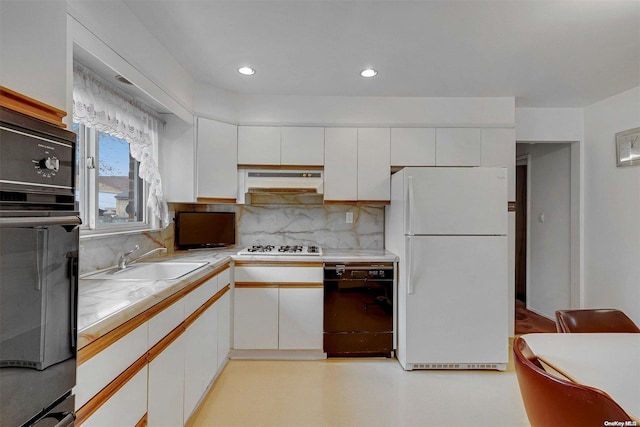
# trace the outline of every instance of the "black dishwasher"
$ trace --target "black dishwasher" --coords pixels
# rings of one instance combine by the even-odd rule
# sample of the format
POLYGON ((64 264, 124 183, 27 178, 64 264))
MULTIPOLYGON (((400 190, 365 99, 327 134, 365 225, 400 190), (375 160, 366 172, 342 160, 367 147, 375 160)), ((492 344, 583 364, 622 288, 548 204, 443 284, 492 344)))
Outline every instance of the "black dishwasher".
POLYGON ((393 355, 394 269, 393 263, 324 263, 324 324, 323 345, 328 357, 353 357, 376 356, 390 357, 393 355))

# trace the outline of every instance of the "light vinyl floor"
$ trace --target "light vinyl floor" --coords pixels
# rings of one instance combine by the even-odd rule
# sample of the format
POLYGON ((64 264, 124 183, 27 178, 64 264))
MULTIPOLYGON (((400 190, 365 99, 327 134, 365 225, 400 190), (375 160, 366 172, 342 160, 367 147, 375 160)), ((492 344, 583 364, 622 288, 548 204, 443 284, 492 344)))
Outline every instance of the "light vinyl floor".
POLYGON ((330 359, 318 361, 263 361, 231 360, 223 371, 189 423, 189 427, 220 426, 462 426, 512 427, 529 425, 521 398, 512 362, 506 372, 488 371, 404 371, 396 359, 369 359, 330 359))

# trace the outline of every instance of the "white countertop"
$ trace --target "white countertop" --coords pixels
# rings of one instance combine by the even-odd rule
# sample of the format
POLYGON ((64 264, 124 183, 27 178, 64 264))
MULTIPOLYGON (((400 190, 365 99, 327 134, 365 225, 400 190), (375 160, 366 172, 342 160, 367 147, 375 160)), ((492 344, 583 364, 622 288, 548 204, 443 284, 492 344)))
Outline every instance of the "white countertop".
POLYGON ((166 256, 149 261, 207 261, 207 265, 177 279, 171 280, 88 280, 84 278, 96 272, 83 275, 80 279, 78 302, 78 348, 81 348, 197 280, 205 276, 217 268, 232 260, 296 262, 306 262, 314 260, 321 262, 397 262, 397 256, 386 250, 345 250, 323 249, 323 255, 318 257, 277 255, 267 256, 263 255, 237 256, 238 249, 208 250, 186 251, 177 252, 171 256, 166 256))

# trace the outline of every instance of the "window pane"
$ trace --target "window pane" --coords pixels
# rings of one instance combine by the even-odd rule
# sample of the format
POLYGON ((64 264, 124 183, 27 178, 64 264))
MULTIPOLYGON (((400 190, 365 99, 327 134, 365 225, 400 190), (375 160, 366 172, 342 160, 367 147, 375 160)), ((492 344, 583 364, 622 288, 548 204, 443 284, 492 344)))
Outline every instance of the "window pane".
POLYGON ((130 156, 128 143, 123 139, 102 132, 98 133, 98 219, 98 224, 136 222, 144 221, 142 185, 138 175, 138 162, 130 156))

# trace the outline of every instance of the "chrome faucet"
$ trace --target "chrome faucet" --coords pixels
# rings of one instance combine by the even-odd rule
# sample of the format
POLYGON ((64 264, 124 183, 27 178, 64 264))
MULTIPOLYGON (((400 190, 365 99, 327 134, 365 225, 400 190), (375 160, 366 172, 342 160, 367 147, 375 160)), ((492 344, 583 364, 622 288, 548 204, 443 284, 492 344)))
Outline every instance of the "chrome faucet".
POLYGON ((133 249, 122 254, 122 255, 119 259, 117 269, 122 270, 144 258, 149 256, 157 252, 167 253, 167 250, 165 247, 161 247, 153 249, 132 260, 128 257, 139 249, 139 245, 135 245, 133 249))

